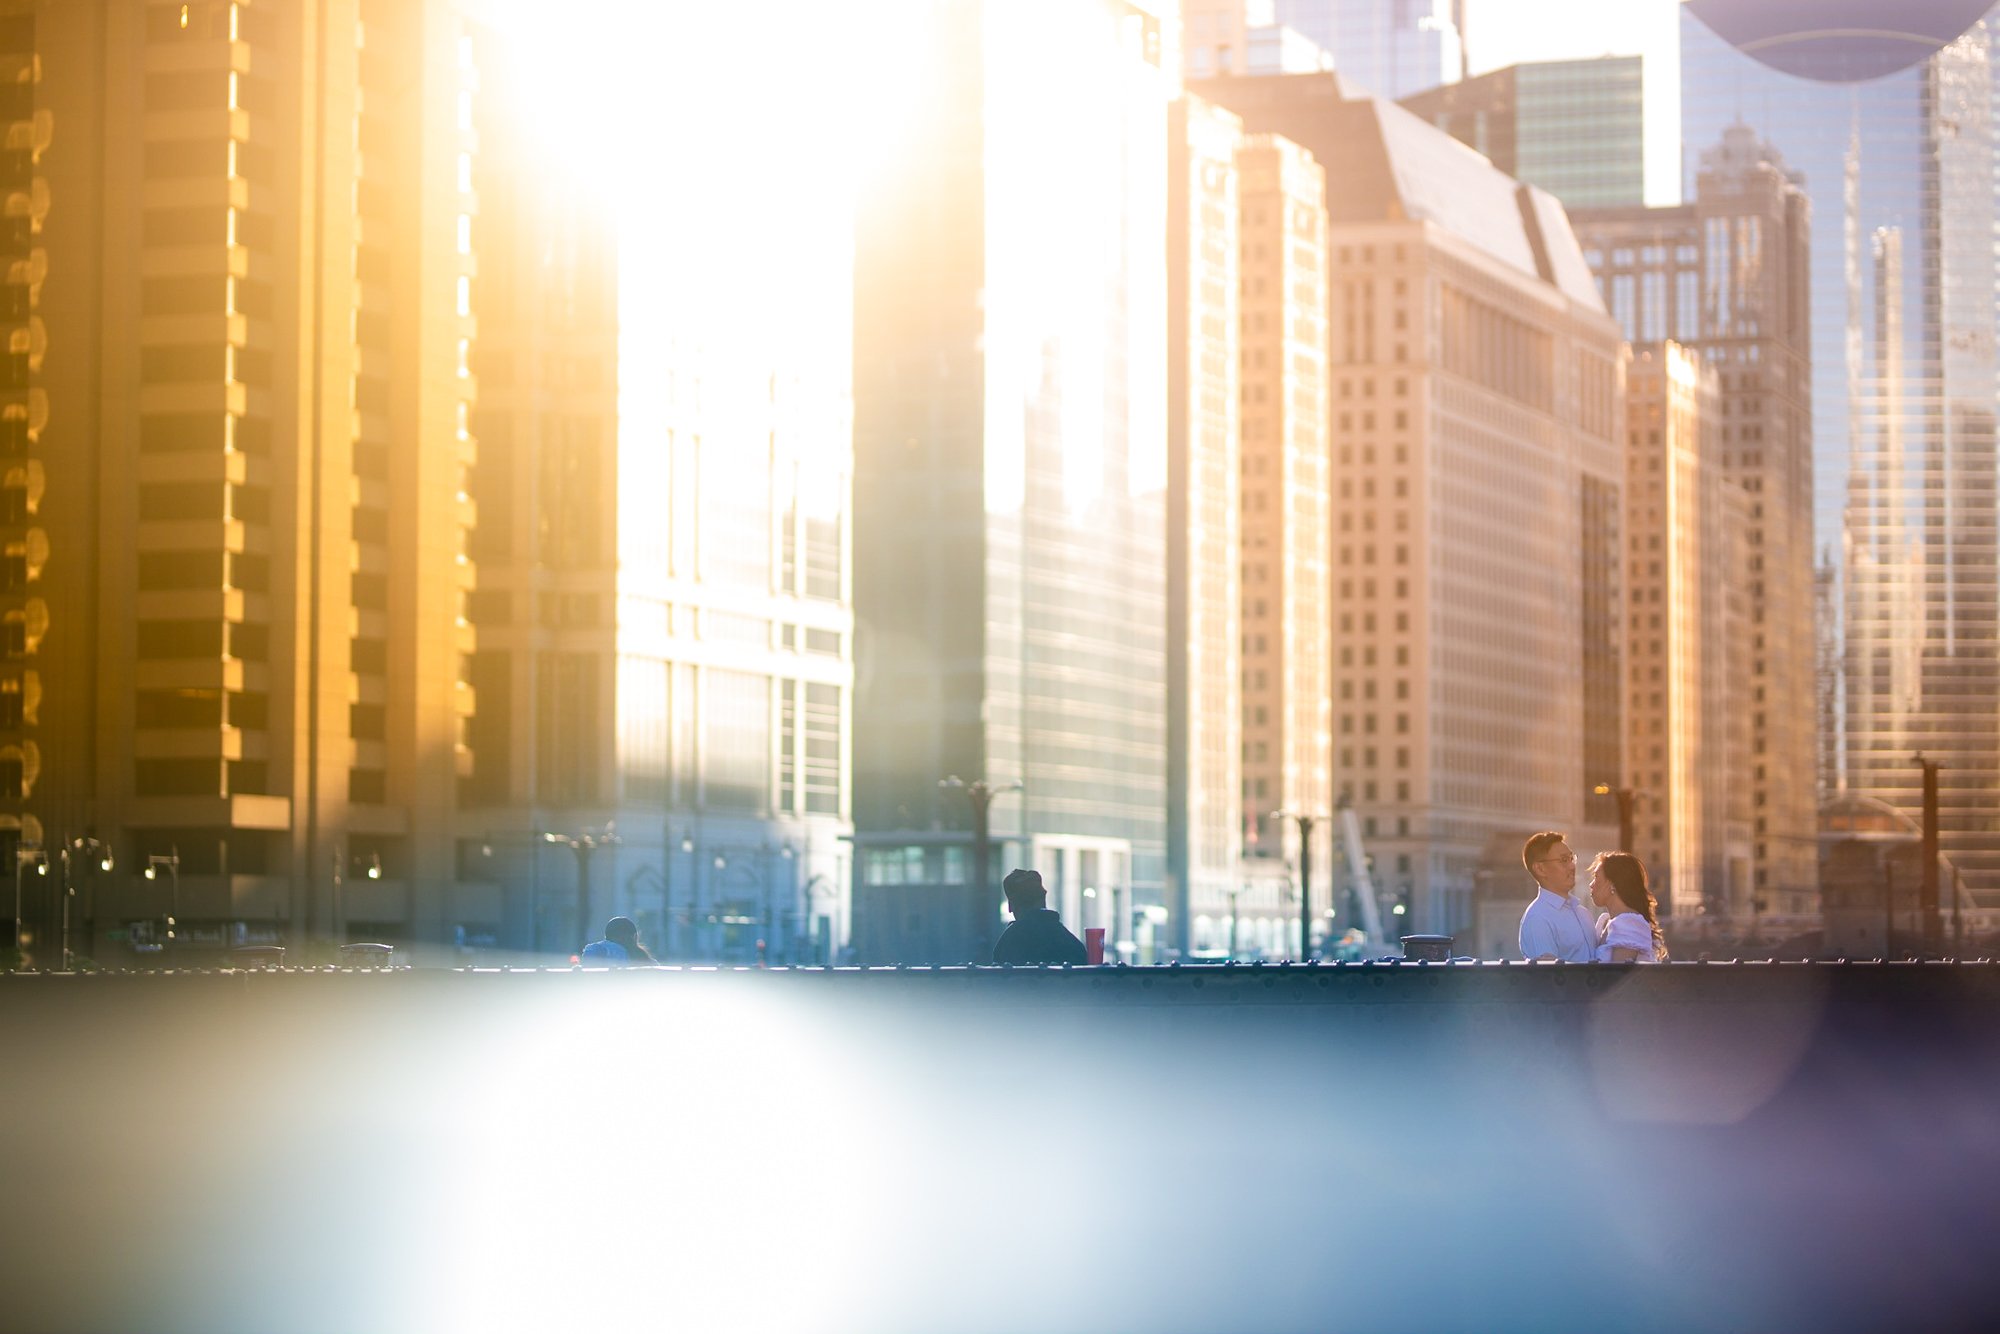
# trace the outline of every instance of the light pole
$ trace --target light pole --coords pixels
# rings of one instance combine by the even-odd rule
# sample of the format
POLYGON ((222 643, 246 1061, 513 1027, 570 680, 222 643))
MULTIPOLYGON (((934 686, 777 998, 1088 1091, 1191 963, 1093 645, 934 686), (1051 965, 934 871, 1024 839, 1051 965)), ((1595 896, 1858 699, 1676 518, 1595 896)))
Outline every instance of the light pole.
POLYGON ((812 903, 816 893, 830 897, 835 892, 824 872, 815 872, 804 881, 800 889, 800 906, 801 920, 795 939, 792 954, 795 962, 808 964, 816 962, 816 958, 804 957, 800 946, 811 944, 814 939, 812 925, 812 903))
POLYGON ((1321 817, 1311 813, 1278 810, 1270 813, 1272 819, 1290 819, 1296 823, 1300 836, 1300 924, 1301 928, 1300 959, 1303 963, 1313 958, 1311 895, 1311 845, 1313 829, 1321 817))
POLYGON ((1611 796, 1616 799, 1619 818, 1619 850, 1631 853, 1635 837, 1634 816, 1637 793, 1632 789, 1601 782, 1592 787, 1593 794, 1599 796, 1611 796))
POLYGON ((99 839, 88 835, 65 840, 60 852, 62 863, 61 891, 62 897, 61 924, 61 951, 63 970, 69 971, 72 961, 70 946, 70 902, 74 895, 72 872, 72 853, 95 853, 97 870, 108 873, 114 866, 114 858, 110 848, 99 839))
MULTIPOLYGON (((774 882, 775 868, 770 859, 771 848, 767 844, 762 911, 762 938, 758 945, 758 966, 767 965, 770 956, 776 952, 775 929, 776 924, 774 882)), ((788 864, 795 864, 796 852, 787 840, 778 844, 775 850, 779 859, 788 864)))
POLYGON ((16 846, 14 910, 14 944, 17 966, 25 957, 23 942, 23 866, 34 863, 37 875, 46 876, 48 864, 46 851, 37 846, 16 846))
POLYGON ((159 870, 166 869, 170 883, 170 909, 166 921, 166 939, 163 946, 170 956, 177 954, 177 921, 180 914, 179 883, 179 862, 176 844, 167 855, 148 855, 147 862, 143 875, 147 881, 156 881, 159 870))
POLYGON ((577 861, 577 901, 574 928, 579 941, 578 949, 589 943, 592 936, 589 912, 589 868, 591 857, 598 848, 619 845, 622 841, 615 833, 612 825, 607 824, 602 833, 582 833, 570 836, 546 831, 540 835, 543 842, 570 847, 577 861))
MULTIPOLYGON (((689 922, 689 958, 694 961, 700 957, 699 923, 700 919, 699 890, 703 878, 696 874, 699 868, 699 859, 693 855, 695 845, 691 838, 683 838, 683 847, 690 852, 689 922)), ((714 853, 710 861, 711 875, 708 879, 712 890, 714 883, 713 877, 725 871, 728 864, 726 856, 721 853, 714 853)))
POLYGON ((691 833, 684 832, 679 842, 680 850, 689 857, 687 928, 683 943, 690 960, 695 958, 695 900, 697 892, 698 872, 694 857, 695 843, 691 833))
POLYGON ((990 959, 991 942, 987 939, 991 924, 989 854, 989 811, 992 800, 1006 793, 1023 791, 1023 784, 1016 781, 995 788, 982 779, 967 783, 954 774, 939 781, 939 789, 963 791, 971 804, 973 816, 973 858, 971 899, 973 943, 976 963, 990 959))
POLYGON ((1227 893, 1229 908, 1228 954, 1232 960, 1238 955, 1238 908, 1239 896, 1243 891, 1242 887, 1232 887, 1227 893))
POLYGON ((1925 954, 1935 957, 1942 950, 1942 923, 1940 913, 1939 872, 1940 839, 1939 828, 1939 780, 1940 762, 1927 759, 1920 751, 1912 760, 1922 768, 1923 812, 1922 840, 1921 925, 1925 954))

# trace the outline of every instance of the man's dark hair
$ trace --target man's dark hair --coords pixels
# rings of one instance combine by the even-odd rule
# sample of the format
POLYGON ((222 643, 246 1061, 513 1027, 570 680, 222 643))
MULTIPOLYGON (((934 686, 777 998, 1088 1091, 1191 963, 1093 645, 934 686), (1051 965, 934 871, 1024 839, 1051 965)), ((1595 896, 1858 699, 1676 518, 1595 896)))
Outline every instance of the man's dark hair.
POLYGON ((1554 845, 1566 841, 1566 834, 1559 832, 1545 830, 1532 835, 1525 843, 1522 854, 1523 867, 1533 876, 1533 865, 1544 856, 1554 845))
POLYGON ((1046 890, 1039 872, 1030 869, 1018 868, 1009 872, 1003 882, 1003 890, 1010 905, 1017 899, 1039 898, 1046 901, 1046 890))

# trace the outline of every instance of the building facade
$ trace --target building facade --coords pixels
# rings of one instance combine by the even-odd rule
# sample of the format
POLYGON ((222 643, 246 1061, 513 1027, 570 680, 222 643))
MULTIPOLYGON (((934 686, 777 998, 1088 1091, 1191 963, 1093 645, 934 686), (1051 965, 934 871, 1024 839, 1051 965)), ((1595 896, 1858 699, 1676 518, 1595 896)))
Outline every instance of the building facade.
POLYGON ((1806 916, 1815 910, 1818 729, 1813 520, 1813 393, 1810 200, 1778 151, 1739 124, 1702 152, 1694 202, 1670 208, 1575 210, 1571 220, 1613 315, 1637 345, 1669 338, 1695 351, 1721 378, 1720 460, 1730 480, 1747 497, 1748 515, 1740 588, 1747 602, 1748 638, 1734 654, 1752 705, 1743 727, 1753 835, 1749 880, 1713 887, 1710 910, 1749 914, 1759 898, 1770 912, 1806 916))
MULTIPOLYGON (((1308 152, 1280 136, 1249 135, 1237 153, 1241 178, 1242 304, 1242 828, 1247 853, 1297 871, 1303 854, 1330 871, 1331 753, 1331 495, 1328 402, 1326 175, 1308 152), (1301 847, 1299 816, 1319 817, 1311 848, 1301 847)), ((1285 922, 1287 936, 1296 937, 1296 924, 1285 922)))
POLYGON ((1636 205, 1644 203, 1643 65, 1640 56, 1607 56, 1590 59, 1524 63, 1402 97, 1405 108, 1487 156, 1497 168, 1521 181, 1544 189, 1570 208, 1636 205))
MULTIPOLYGON (((670 961, 828 963, 841 957, 846 937, 853 650, 847 306, 813 301, 805 268, 840 273, 847 259, 845 233, 824 227, 781 256, 705 244, 707 263, 730 276, 721 293, 687 281, 688 253, 656 223, 629 245, 610 211, 536 133, 533 105, 499 103, 477 120, 483 151, 475 177, 488 219, 475 300, 482 319, 475 360, 485 391, 474 420, 486 448, 472 491, 480 509, 477 682, 486 703, 475 720, 478 760, 465 786, 460 865, 491 906, 501 949, 570 954, 613 914, 632 916, 653 953, 670 961), (784 318, 755 304, 785 293, 784 318)), ((513 33, 481 32, 485 63, 525 80, 536 57, 513 33)))
MULTIPOLYGON (((180 949, 213 954, 244 943, 310 944, 347 936, 429 943, 451 934, 456 784, 470 766, 469 471, 474 200, 466 169, 477 149, 464 113, 480 93, 454 6, 351 0, 308 15, 301 7, 208 0, 173 5, 102 2, 6 5, 0 24, 13 79, 14 266, 16 360, 7 398, 9 656, 0 779, 11 860, 27 869, 72 864, 80 918, 72 944, 108 958, 158 946, 174 914, 180 949), (91 838, 116 852, 115 871, 80 853, 91 838), (321 18, 355 42, 316 42, 321 18)), ((45 946, 53 910, 27 914, 45 946)))
POLYGON ((1146 936, 1166 907, 1167 627, 1167 109, 1172 89, 1170 31, 1152 6, 1096 7, 1042 1, 928 10, 908 36, 925 57, 890 75, 907 104, 862 194, 855 272, 855 609, 864 643, 855 698, 855 822, 861 870, 855 947, 863 960, 964 962, 988 949, 1001 924, 997 880, 1007 864, 1036 865, 1072 928, 1105 927, 1115 942, 1146 936), (993 804, 992 885, 971 887, 972 809, 952 777, 1012 790, 993 804))
POLYGON ((1192 948, 1190 928, 1196 912, 1211 917, 1238 887, 1243 835, 1240 807, 1243 769, 1240 368, 1239 121, 1192 96, 1175 101, 1170 114, 1168 281, 1168 386, 1167 635, 1168 761, 1166 894, 1169 940, 1178 951, 1192 948))
POLYGON ((1352 797, 1384 899, 1406 899, 1415 930, 1468 931, 1491 847, 1513 843, 1539 827, 1568 828, 1582 849, 1610 846, 1616 827, 1585 797, 1601 775, 1622 773, 1621 503, 1624 463, 1621 345, 1558 204, 1391 103, 1346 95, 1337 76, 1212 81, 1198 91, 1242 116, 1249 130, 1290 137, 1318 158, 1327 180, 1334 588, 1334 788, 1352 797))
POLYGON ((1944 846, 1973 894, 1989 899, 2000 887, 2000 840, 1992 833, 1992 795, 2000 775, 2000 727, 1990 703, 1997 688, 1993 429, 1995 308, 1993 153, 1994 18, 1965 3, 1915 3, 1899 12, 1896 35, 1863 20, 1865 6, 1830 5, 1807 25, 1764 6, 1703 0, 1682 9, 1683 134, 1689 143, 1713 142, 1738 117, 1802 172, 1822 239, 1811 258, 1816 550, 1838 555, 1843 656, 1841 771, 1821 780, 1914 814, 1922 807, 1918 750, 1943 763, 1944 846))
POLYGON ((1467 67, 1463 36, 1466 0, 1275 0, 1275 22, 1299 32, 1333 55, 1333 69, 1361 90, 1395 100, 1464 77, 1467 67))
POLYGON ((1728 731, 1742 726, 1748 674, 1730 668, 1749 646, 1728 641, 1727 587, 1733 578, 1724 494, 1733 485, 1722 464, 1718 373, 1676 343, 1635 347, 1626 378, 1627 459, 1624 522, 1627 607, 1625 644, 1626 782, 1634 808, 1632 851, 1647 865, 1663 913, 1696 917, 1729 885, 1728 794, 1742 779, 1729 767, 1728 731))

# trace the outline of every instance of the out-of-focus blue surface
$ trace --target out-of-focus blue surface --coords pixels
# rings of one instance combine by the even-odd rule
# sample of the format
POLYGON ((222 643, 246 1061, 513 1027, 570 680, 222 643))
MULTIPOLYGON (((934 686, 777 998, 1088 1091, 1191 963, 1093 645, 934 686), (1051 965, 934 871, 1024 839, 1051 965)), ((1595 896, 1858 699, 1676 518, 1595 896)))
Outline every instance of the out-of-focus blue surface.
POLYGON ((0 977, 1 1120, 10 1146, 0 1272, 8 1329, 291 1330, 630 1327, 868 1330, 1781 1329, 1976 1328, 2000 1311, 1989 1255, 2000 1170, 1996 965, 1709 965, 1650 967, 1490 966, 694 973, 679 971, 0 977))

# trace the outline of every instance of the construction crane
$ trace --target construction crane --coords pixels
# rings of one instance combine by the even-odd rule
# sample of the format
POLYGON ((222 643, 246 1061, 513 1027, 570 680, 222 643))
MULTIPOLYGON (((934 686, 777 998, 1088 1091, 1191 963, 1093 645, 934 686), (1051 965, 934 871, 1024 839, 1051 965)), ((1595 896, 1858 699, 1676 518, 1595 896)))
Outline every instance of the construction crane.
POLYGON ((1349 870, 1350 884, 1360 909, 1363 929, 1371 943, 1382 943, 1385 939, 1380 912, 1358 820, 1349 795, 1341 794, 1336 807, 1341 823, 1342 841, 1349 870))

